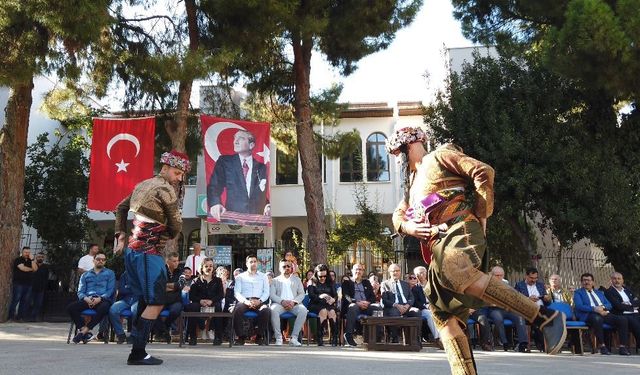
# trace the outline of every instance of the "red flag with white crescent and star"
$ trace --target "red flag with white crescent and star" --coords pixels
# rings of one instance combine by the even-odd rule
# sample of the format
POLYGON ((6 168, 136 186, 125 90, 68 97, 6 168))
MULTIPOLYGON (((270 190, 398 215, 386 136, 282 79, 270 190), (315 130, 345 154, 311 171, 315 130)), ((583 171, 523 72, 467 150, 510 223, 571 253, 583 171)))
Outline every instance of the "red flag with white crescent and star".
POLYGON ((269 183, 270 163, 270 123, 254 122, 221 118, 201 114, 201 128, 204 145, 205 173, 207 192, 206 208, 208 222, 257 226, 271 226, 271 213, 269 183))
POLYGON ((108 211, 114 211, 116 207, 126 196, 130 194, 137 183, 153 176, 154 157, 155 117, 126 119, 116 118, 93 118, 93 134, 91 152, 89 184, 88 208, 93 210, 108 211))

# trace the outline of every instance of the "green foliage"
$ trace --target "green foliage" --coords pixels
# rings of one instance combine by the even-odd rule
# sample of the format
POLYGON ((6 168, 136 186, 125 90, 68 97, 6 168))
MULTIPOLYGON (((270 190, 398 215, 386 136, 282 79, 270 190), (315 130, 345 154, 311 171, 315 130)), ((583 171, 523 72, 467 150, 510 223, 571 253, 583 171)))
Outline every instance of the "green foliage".
POLYGON ((89 162, 85 155, 86 140, 80 135, 71 133, 57 139, 55 143, 50 143, 48 133, 41 134, 35 143, 28 147, 27 154, 30 161, 25 170, 25 197, 24 216, 26 224, 36 229, 46 248, 47 255, 55 272, 64 284, 68 284, 70 273, 84 250, 80 244, 87 240, 95 224, 89 219, 86 206, 89 162))
MULTIPOLYGON (((311 96, 312 123, 316 125, 315 140, 319 152, 331 159, 339 158, 361 142, 359 133, 355 130, 348 132, 337 131, 332 135, 322 134, 318 132, 320 124, 331 128, 337 126, 341 112, 348 106, 337 102, 343 86, 334 84, 329 88, 311 96)), ((263 95, 254 93, 242 104, 242 108, 247 112, 248 119, 255 121, 262 121, 271 123, 271 136, 277 144, 279 150, 291 155, 296 155, 298 150, 295 127, 294 107, 289 103, 280 103, 274 95, 263 95)))
POLYGON ((329 258, 333 264, 340 259, 359 242, 364 242, 374 253, 387 257, 393 256, 393 249, 392 242, 389 236, 383 233, 385 229, 383 222, 382 215, 374 209, 367 200, 368 197, 366 185, 362 184, 355 184, 353 195, 359 214, 353 217, 348 217, 342 216, 338 213, 334 214, 335 218, 335 227, 328 233, 328 252, 329 258))
POLYGON ((423 1, 417 0, 362 2, 338 2, 326 0, 306 1, 293 1, 289 0, 271 1, 204 0, 200 3, 207 20, 205 33, 208 37, 204 42, 233 56, 226 71, 232 76, 243 75, 247 78, 249 91, 276 96, 282 103, 292 103, 295 77, 293 70, 293 56, 290 48, 294 39, 312 38, 317 51, 325 55, 330 63, 344 74, 349 74, 355 70, 356 64, 361 58, 388 46, 398 30, 412 21, 423 1))
POLYGON ((537 213, 542 216, 542 225, 557 236, 562 246, 566 247, 585 237, 603 247, 607 255, 624 248, 627 255, 637 259, 638 227, 640 220, 637 189, 638 169, 630 169, 631 160, 637 161, 637 135, 630 135, 631 129, 637 129, 635 112, 619 126, 609 99, 603 95, 597 100, 573 81, 553 73, 535 60, 504 58, 495 60, 476 56, 473 64, 465 67, 460 75, 453 74, 444 93, 440 94, 435 104, 427 108, 425 122, 431 125, 436 142, 453 141, 462 146, 466 153, 492 165, 496 171, 495 196, 495 218, 489 224, 490 250, 505 262, 517 248, 534 256, 535 248, 527 249, 521 236, 531 235, 522 218, 537 213), (512 233, 493 225, 511 226, 512 233))
POLYGON ((11 86, 30 80, 34 75, 55 71, 61 76, 78 76, 79 72, 78 60, 83 58, 85 52, 83 48, 98 39, 102 29, 112 21, 106 9, 112 0, 99 0, 83 2, 72 0, 33 0, 29 1, 13 0, 0 1, 0 43, 3 47, 3 52, 0 56, 0 84, 11 86))
POLYGON ((500 49, 541 52, 549 68, 569 78, 578 79, 582 86, 605 90, 606 94, 621 99, 636 99, 640 88, 640 21, 640 0, 548 0, 526 1, 484 0, 465 1, 453 0, 455 15, 462 22, 464 34, 479 42, 498 45, 500 49))

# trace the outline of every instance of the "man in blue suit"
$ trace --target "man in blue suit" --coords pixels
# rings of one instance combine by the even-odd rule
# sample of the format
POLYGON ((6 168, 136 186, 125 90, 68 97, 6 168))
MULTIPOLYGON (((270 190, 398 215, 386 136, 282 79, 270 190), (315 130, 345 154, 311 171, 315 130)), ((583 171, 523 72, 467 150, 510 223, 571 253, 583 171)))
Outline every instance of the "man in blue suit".
POLYGON ((587 323, 594 332, 597 342, 600 347, 600 353, 604 355, 609 355, 610 353, 604 343, 603 324, 605 323, 614 327, 618 332, 620 342, 619 355, 631 355, 627 348, 629 339, 628 334, 628 323, 626 319, 618 315, 611 314, 612 306, 610 302, 601 291, 593 288, 594 284, 594 278, 592 274, 588 273, 583 273, 581 277, 582 288, 577 289, 574 294, 574 302, 575 312, 578 319, 587 323))
MULTIPOLYGON (((547 306, 551 301, 551 296, 547 294, 545 286, 539 279, 539 273, 537 269, 533 267, 528 267, 525 272, 525 279, 516 283, 515 288, 517 291, 526 296, 532 301, 540 306, 547 306)), ((540 351, 544 351, 544 341, 540 331, 532 327, 531 335, 537 347, 540 351)))
POLYGON ((623 275, 618 272, 611 273, 611 282, 612 286, 605 291, 605 297, 609 300, 612 305, 611 313, 616 315, 621 316, 627 320, 629 328, 633 334, 637 343, 640 343, 640 315, 639 313, 640 299, 632 293, 629 289, 625 287, 623 275))
POLYGON ((221 155, 217 160, 207 188, 207 198, 211 216, 220 222, 222 214, 227 210, 239 213, 270 215, 270 207, 267 201, 266 192, 268 185, 268 178, 266 165, 253 158, 253 150, 255 146, 255 138, 252 133, 241 129, 234 136, 234 155, 221 155), (222 202, 221 195, 226 188, 226 202, 222 202))

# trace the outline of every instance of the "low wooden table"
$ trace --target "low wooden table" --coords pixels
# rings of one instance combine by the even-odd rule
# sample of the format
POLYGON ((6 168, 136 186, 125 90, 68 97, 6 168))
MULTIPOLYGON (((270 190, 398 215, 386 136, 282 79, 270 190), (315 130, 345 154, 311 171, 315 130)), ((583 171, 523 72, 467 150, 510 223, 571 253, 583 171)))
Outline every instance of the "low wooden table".
POLYGON ((177 325, 178 331, 180 337, 179 344, 180 348, 184 343, 184 335, 185 319, 190 317, 199 318, 227 318, 231 319, 231 328, 232 332, 229 336, 229 347, 233 346, 234 339, 233 326, 233 314, 228 312, 190 312, 182 311, 177 325))
POLYGON ((367 351, 420 351, 422 348, 418 341, 419 334, 421 331, 422 319, 419 317, 375 317, 371 316, 362 319, 363 328, 368 339, 367 346, 367 351), (401 328, 406 328, 405 333, 405 343, 395 343, 377 342, 376 338, 377 328, 385 326, 391 326, 401 328))

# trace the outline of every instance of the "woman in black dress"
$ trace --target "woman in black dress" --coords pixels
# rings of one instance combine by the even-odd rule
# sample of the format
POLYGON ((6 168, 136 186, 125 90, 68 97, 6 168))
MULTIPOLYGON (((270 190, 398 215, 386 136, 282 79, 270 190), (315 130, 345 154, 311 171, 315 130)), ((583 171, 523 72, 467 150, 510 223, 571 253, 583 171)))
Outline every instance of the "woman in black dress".
POLYGON ((310 299, 310 303, 308 307, 309 311, 318 314, 319 318, 319 324, 316 333, 316 340, 319 346, 323 346, 323 336, 324 332, 323 327, 324 322, 328 320, 331 333, 331 346, 337 346, 338 329, 336 323, 337 319, 336 310, 337 294, 335 289, 333 280, 329 276, 329 270, 327 265, 323 264, 319 264, 315 268, 313 277, 307 291, 310 299))

